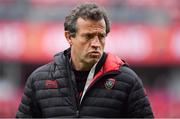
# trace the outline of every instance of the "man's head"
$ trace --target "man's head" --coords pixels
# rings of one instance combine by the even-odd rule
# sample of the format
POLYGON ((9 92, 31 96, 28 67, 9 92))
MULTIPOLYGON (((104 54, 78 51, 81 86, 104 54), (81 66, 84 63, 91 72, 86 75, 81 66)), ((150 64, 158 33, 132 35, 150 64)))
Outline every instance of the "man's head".
POLYGON ((79 6, 78 6, 74 9, 73 9, 71 13, 66 17, 64 25, 65 29, 65 36, 67 40, 71 47, 71 56, 73 65, 76 70, 90 70, 90 69, 99 59, 102 55, 104 50, 105 41, 105 37, 106 37, 110 30, 109 21, 107 16, 105 12, 95 4, 84 4, 79 6))
POLYGON ((65 31, 69 31, 73 37, 74 35, 75 37, 77 30, 77 25, 76 27, 77 20, 78 18, 82 18, 86 20, 89 19, 97 21, 103 19, 105 20, 106 26, 106 33, 107 35, 110 31, 110 23, 107 15, 105 11, 101 8, 95 4, 84 4, 80 5, 74 8, 68 16, 66 16, 64 24, 64 29, 65 31))

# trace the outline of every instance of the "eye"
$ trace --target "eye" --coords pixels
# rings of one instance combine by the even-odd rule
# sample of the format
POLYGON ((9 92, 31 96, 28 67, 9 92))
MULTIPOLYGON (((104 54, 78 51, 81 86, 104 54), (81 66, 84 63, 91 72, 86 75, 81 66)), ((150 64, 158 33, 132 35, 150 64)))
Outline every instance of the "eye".
POLYGON ((99 34, 98 37, 100 40, 104 40, 106 36, 105 34, 99 34))
POLYGON ((85 37, 88 41, 89 40, 93 38, 95 36, 92 34, 86 34, 85 37))

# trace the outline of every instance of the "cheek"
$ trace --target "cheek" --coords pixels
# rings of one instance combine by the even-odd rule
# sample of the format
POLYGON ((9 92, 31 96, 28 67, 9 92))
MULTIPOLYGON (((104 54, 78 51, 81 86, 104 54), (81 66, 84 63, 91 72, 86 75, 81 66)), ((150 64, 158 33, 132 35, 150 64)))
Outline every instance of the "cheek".
POLYGON ((88 45, 86 44, 80 43, 82 44, 78 44, 77 50, 79 51, 79 55, 85 55, 87 53, 88 49, 88 45))
POLYGON ((102 42, 101 45, 102 50, 104 50, 105 44, 105 42, 102 42))

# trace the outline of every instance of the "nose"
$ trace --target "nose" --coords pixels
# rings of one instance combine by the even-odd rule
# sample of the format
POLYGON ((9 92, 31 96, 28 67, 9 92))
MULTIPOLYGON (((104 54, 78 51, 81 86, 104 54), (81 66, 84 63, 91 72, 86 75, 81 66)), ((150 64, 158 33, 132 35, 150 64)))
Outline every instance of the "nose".
POLYGON ((92 40, 91 45, 92 47, 97 49, 98 48, 100 47, 100 41, 98 37, 99 36, 95 36, 92 40))

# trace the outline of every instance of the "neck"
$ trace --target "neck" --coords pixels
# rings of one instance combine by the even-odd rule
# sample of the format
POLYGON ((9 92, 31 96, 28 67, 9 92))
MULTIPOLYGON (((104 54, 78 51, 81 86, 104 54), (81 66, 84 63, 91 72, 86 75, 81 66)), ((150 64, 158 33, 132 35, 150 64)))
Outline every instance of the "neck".
POLYGON ((77 60, 72 58, 71 61, 73 68, 78 71, 90 71, 94 64, 83 63, 79 61, 77 61, 77 60))
MULTIPOLYGON (((78 71, 90 71, 94 64, 90 63, 83 62, 78 59, 80 60, 72 55, 71 55, 71 58, 70 61, 74 69, 78 71)), ((71 53, 72 54, 72 53, 71 53)))

